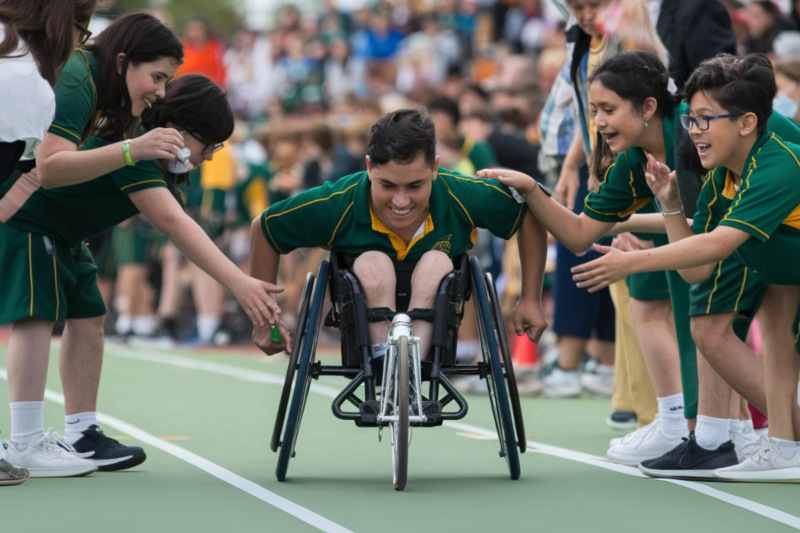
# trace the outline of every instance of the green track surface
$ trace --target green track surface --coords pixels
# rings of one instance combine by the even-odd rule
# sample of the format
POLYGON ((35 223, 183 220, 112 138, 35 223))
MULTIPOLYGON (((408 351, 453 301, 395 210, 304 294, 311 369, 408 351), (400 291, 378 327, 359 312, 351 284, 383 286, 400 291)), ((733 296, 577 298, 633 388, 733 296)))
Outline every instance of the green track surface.
MULTIPOLYGON (((268 446, 281 386, 229 375, 136 358, 141 355, 166 361, 171 354, 191 363, 216 363, 259 379, 270 374, 282 381, 286 360, 258 358, 252 354, 145 350, 107 344, 99 410, 196 454, 347 529, 357 532, 489 532, 494 531, 589 532, 776 532, 796 529, 757 513, 674 484, 627 475, 595 466, 531 451, 521 456, 522 479, 511 482, 505 462, 498 457, 499 443, 452 427, 414 430, 409 459, 409 482, 402 494, 392 490, 391 453, 387 432, 379 443, 376 429, 363 429, 332 417, 329 396, 312 391, 301 428, 296 456, 290 463, 287 483, 278 483, 273 475, 277 458, 268 446)), ((93 525, 118 532, 164 531, 219 532, 258 531, 283 532, 317 531, 311 525, 161 450, 145 445, 149 459, 134 471, 96 474, 79 479, 34 479, 21 486, 0 488, 1 530, 11 532, 82 532, 93 525)), ((573 400, 523 399, 528 440, 603 457, 610 438, 621 435, 605 426, 610 401, 586 397, 573 400)), ((709 487, 800 517, 799 486, 709 483, 709 487)), ((488 399, 470 395, 470 411, 463 423, 494 431, 488 399)), ((63 407, 52 401, 46 401, 45 426, 63 430, 63 407)), ((56 353, 52 352, 48 388, 60 392, 56 353)), ((0 428, 7 439, 10 428, 8 408, 0 408, 0 428)), ((8 384, 0 380, 0 404, 8 405, 8 384)), ((327 378, 322 384, 339 390, 345 380, 327 378)), ((121 431, 105 426, 106 434, 119 437, 121 431)), ((5 347, 0 346, 0 366, 5 367, 5 347)))

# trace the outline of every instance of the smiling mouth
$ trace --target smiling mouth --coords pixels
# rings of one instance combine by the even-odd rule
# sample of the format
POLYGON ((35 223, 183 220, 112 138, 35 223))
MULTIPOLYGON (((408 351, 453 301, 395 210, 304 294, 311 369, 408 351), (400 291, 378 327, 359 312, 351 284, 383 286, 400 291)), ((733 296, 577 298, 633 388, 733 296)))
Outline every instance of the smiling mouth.
POLYGON ((402 216, 406 215, 411 212, 412 208, 410 207, 406 209, 401 210, 393 207, 390 207, 391 210, 393 214, 400 216, 402 216))
POLYGON ((696 143, 697 150, 699 155, 705 155, 710 149, 711 145, 707 143, 696 143))
POLYGON ((618 133, 601 133, 602 137, 603 136, 607 143, 609 143, 613 141, 618 135, 618 133))
POLYGON ((145 104, 148 109, 151 108, 152 108, 152 102, 151 102, 147 99, 144 97, 142 97, 142 100, 145 104))

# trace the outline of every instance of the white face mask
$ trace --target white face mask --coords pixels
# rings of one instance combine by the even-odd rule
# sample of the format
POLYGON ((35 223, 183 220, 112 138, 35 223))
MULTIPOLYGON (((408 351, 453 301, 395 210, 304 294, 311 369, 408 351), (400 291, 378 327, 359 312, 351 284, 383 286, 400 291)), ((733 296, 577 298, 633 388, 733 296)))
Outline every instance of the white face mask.
POLYGON ((798 103, 793 100, 785 94, 780 94, 773 100, 773 110, 786 117, 793 118, 797 114, 798 108, 798 103))
POLYGON ((189 161, 189 157, 191 156, 191 151, 188 147, 180 148, 177 154, 177 159, 165 161, 168 172, 175 174, 184 174, 190 171, 194 168, 189 161))

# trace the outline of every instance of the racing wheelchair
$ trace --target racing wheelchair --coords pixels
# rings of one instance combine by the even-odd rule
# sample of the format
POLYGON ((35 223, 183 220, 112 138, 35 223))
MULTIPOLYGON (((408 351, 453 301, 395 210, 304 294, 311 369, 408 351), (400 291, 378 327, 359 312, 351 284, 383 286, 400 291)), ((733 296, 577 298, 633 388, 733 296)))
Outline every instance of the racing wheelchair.
MULTIPOLYGON (((520 478, 519 454, 526 451, 526 436, 511 356, 498 298, 491 274, 483 274, 478 259, 464 255, 454 258, 454 269, 440 283, 433 310, 407 310, 410 294, 397 293, 397 312, 382 308, 369 309, 358 281, 351 271, 353 257, 335 253, 329 260, 323 260, 317 274, 308 273, 303 288, 293 344, 270 445, 279 455, 276 470, 277 481, 285 481, 290 459, 295 457, 300 425, 312 380, 324 376, 342 376, 350 381, 332 403, 332 412, 338 419, 353 421, 358 427, 390 428, 392 447, 394 488, 401 491, 406 486, 410 428, 440 426, 445 421, 462 419, 467 414, 468 404, 450 381, 449 377, 477 375, 486 380, 500 446, 499 455, 506 460, 511 479, 520 478), (464 303, 475 294, 475 307, 482 358, 475 364, 459 364, 455 358, 458 329, 464 314, 464 303), (342 365, 324 365, 314 359, 327 288, 333 304, 324 324, 338 327, 341 339, 342 365), (369 322, 392 320, 385 356, 373 358, 369 322), (433 336, 428 357, 421 361, 418 340, 411 329, 411 320, 425 320, 433 323, 433 336)), ((409 286, 414 263, 395 262, 398 287, 409 286)))

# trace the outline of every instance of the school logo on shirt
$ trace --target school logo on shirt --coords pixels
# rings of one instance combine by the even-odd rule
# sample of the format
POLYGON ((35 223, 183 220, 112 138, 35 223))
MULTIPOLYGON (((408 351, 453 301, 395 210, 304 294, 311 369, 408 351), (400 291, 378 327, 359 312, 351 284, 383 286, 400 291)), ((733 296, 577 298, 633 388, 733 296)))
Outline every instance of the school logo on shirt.
POLYGON ((432 246, 431 250, 436 250, 441 251, 449 255, 451 248, 451 244, 450 239, 452 238, 452 234, 448 234, 438 241, 432 246))

